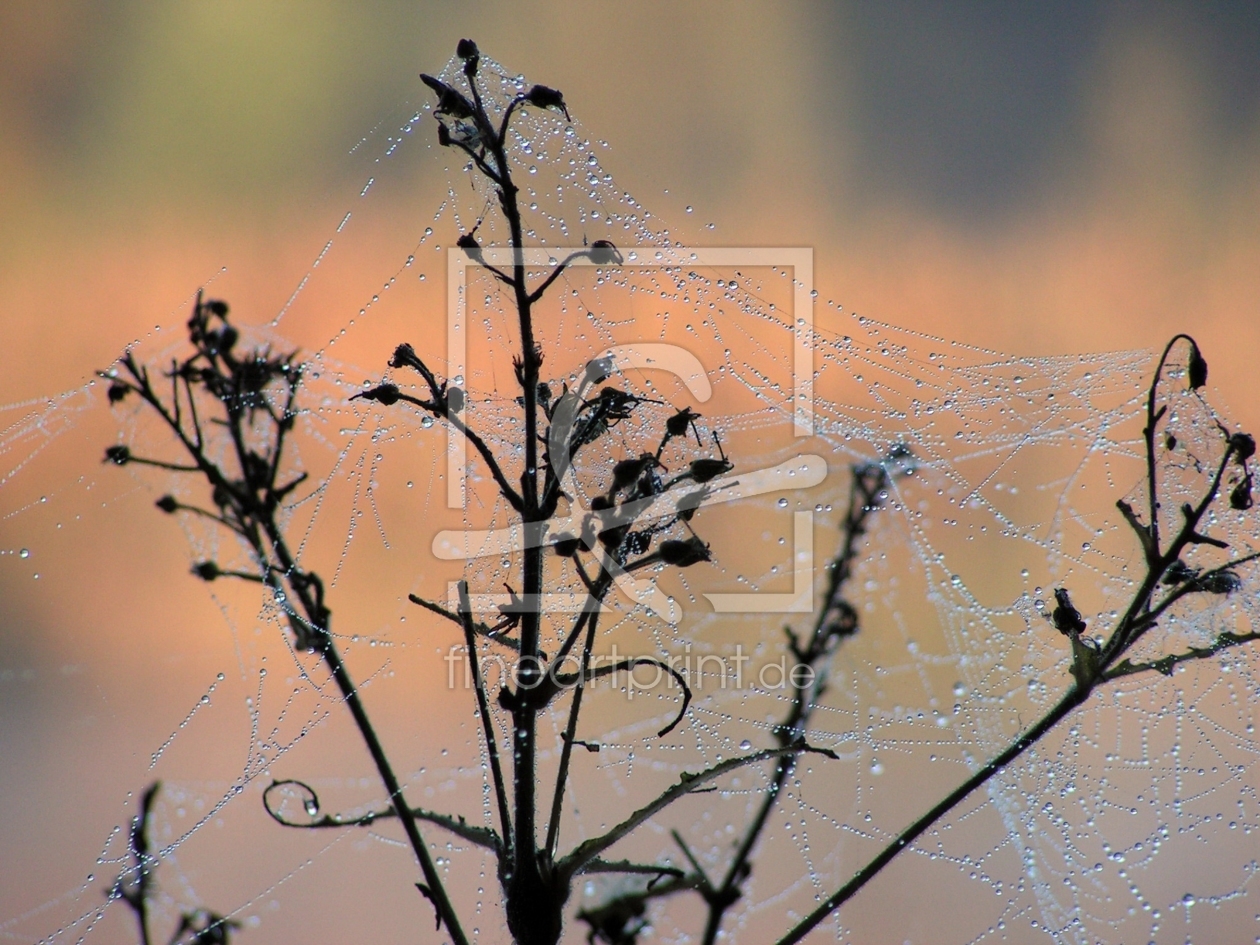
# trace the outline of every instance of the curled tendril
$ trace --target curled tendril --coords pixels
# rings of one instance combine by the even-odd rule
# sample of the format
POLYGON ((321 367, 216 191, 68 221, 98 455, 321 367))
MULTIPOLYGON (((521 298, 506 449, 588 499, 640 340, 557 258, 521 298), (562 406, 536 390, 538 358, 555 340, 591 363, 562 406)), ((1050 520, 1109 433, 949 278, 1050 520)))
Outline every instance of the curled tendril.
MULTIPOLYGON (((585 681, 589 682, 624 670, 632 672, 637 665, 653 665, 664 670, 671 675, 683 690, 683 699, 682 704, 675 718, 666 726, 657 733, 658 737, 662 737, 670 733, 684 718, 692 697, 692 693, 684 678, 678 671, 661 660, 652 657, 643 656, 624 659, 608 666, 602 666, 590 671, 586 674, 585 681)), ((578 680, 578 674, 570 674, 557 677, 556 682, 561 688, 567 688, 576 684, 578 680)))
POLYGON ((285 779, 273 782, 264 790, 263 801, 266 811, 272 818, 283 826, 297 828, 315 828, 356 825, 370 822, 380 816, 376 814, 366 815, 366 819, 347 821, 325 814, 322 818, 314 819, 320 809, 319 795, 308 783, 295 779, 285 779), (307 824, 289 820, 281 813, 278 806, 273 807, 272 792, 279 788, 296 787, 304 796, 302 802, 303 808, 312 819, 307 824))
MULTIPOLYGON (((347 817, 337 814, 318 815, 321 808, 319 796, 312 786, 298 779, 285 779, 273 782, 264 790, 263 801, 267 813, 282 826, 299 829, 319 829, 369 826, 379 820, 388 820, 399 816, 392 806, 355 817, 347 817), (279 810, 279 804, 273 801, 272 792, 281 788, 294 788, 302 794, 302 807, 311 818, 307 823, 289 819, 279 810)), ((433 823, 478 846, 497 851, 501 848, 501 840, 494 830, 466 823, 462 817, 451 817, 418 808, 410 811, 415 818, 433 823)))

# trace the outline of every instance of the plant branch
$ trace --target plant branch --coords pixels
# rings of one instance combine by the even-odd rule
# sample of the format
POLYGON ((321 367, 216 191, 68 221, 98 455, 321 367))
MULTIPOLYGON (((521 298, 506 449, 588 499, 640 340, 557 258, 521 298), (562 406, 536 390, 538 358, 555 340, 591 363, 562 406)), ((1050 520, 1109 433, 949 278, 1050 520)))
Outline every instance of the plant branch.
MULTIPOLYGON (((393 806, 354 817, 347 817, 337 814, 327 814, 305 823, 288 820, 278 808, 272 806, 271 791, 284 787, 296 787, 305 793, 304 808, 315 813, 319 812, 320 805, 318 796, 311 786, 297 779, 286 779, 272 782, 264 792, 264 806, 268 814, 278 823, 286 827, 298 829, 323 829, 368 826, 379 820, 392 819, 399 817, 393 806)), ((498 852, 502 850, 501 838, 494 830, 469 824, 462 818, 457 818, 420 808, 411 808, 412 815, 417 819, 432 823, 478 846, 498 852)))
MULTIPOLYGON (((796 689, 786 716, 772 729, 783 747, 802 737, 827 684, 826 675, 819 667, 833 656, 836 643, 858 631, 858 613, 843 597, 870 516, 883 505, 882 494, 890 479, 889 469, 911 458, 908 450, 897 446, 884 461, 856 464, 852 467, 847 509, 841 528, 841 545, 830 565, 828 582, 813 629, 804 642, 786 627, 792 657, 815 670, 816 683, 809 689, 796 689)), ((714 887, 701 869, 697 881, 678 885, 665 892, 659 887, 617 897, 623 905, 630 905, 638 897, 640 907, 647 899, 689 890, 701 891, 708 909, 703 942, 715 942, 725 914, 740 897, 740 887, 749 874, 751 856, 771 814, 779 804, 781 788, 794 769, 797 757, 794 753, 778 756, 767 788, 751 821, 747 824, 720 884, 714 887)))
POLYGON ((875 857, 861 869, 844 885, 777 941, 776 945, 794 945, 838 908, 850 899, 869 882, 898 854, 909 846, 933 824, 994 775, 1009 765, 1088 697, 1088 692, 1073 684, 1063 699, 1038 722, 1018 738, 1004 751, 985 765, 930 810, 903 830, 875 857))
MULTIPOLYGON (((429 601, 414 594, 408 594, 408 598, 411 602, 451 621, 462 628, 463 624, 462 617, 434 602, 429 601)), ((492 630, 490 626, 477 620, 474 624, 475 633, 514 651, 519 651, 519 643, 511 638, 492 630)))
POLYGON ((1243 644, 1260 640, 1260 631, 1238 634, 1226 631, 1219 634, 1208 647, 1190 647, 1188 651, 1167 655, 1153 661, 1134 663, 1127 659, 1117 664, 1106 673, 1105 678, 1109 680, 1149 671, 1155 671, 1167 676, 1172 676, 1176 665, 1189 661, 1209 658, 1226 649, 1243 644))
POLYGON ((625 860, 617 861, 605 861, 597 858, 587 863, 580 873, 586 874, 599 873, 640 874, 653 875, 659 877, 668 876, 676 878, 680 878, 686 875, 683 871, 675 867, 652 864, 641 864, 625 860))
POLYGON ((1127 503, 1118 503, 1121 512, 1137 535, 1147 560, 1147 572, 1103 647, 1084 637, 1085 623, 1063 587, 1054 591, 1058 605, 1051 617, 1054 627, 1070 639, 1072 658, 1070 671, 1074 681, 1060 701, 1039 721, 928 812, 904 829, 888 846, 785 935, 776 945, 793 945, 860 890, 898 854, 973 791, 1011 763, 1086 700, 1097 685, 1127 675, 1152 670, 1168 674, 1180 663, 1209 657, 1227 648, 1260 638, 1260 633, 1220 633, 1212 645, 1142 663, 1117 662, 1172 605, 1191 593, 1229 594, 1242 584, 1231 569, 1260 557, 1260 553, 1250 554, 1200 574, 1190 574, 1152 610, 1152 598, 1161 581, 1188 545, 1204 543, 1227 548, 1227 543, 1196 531, 1203 516, 1218 496, 1223 475, 1232 458, 1243 465, 1254 452, 1253 438, 1221 429, 1227 447, 1198 505, 1183 504, 1183 523, 1165 552, 1160 550, 1158 522, 1159 501, 1155 438, 1155 425, 1168 408, 1155 409, 1156 394, 1169 352, 1177 339, 1187 339, 1192 347, 1187 371, 1191 392, 1204 385, 1208 368, 1192 338, 1178 334, 1165 349, 1152 380, 1147 400, 1146 455, 1151 523, 1143 527, 1127 503))
POLYGON ((563 738, 563 745, 553 795, 553 799, 544 849, 549 857, 554 858, 558 837, 564 797, 580 711, 599 617, 599 601, 595 600, 595 607, 587 617, 587 632, 582 654, 580 680, 574 690, 572 702, 563 738))
POLYGON ((556 868, 562 876, 571 876, 581 871, 585 864, 628 835, 640 825, 678 799, 696 791, 717 778, 731 771, 775 757, 806 752, 820 753, 833 758, 837 757, 834 752, 809 745, 802 739, 791 745, 779 748, 764 749, 744 756, 728 759, 698 773, 682 772, 678 783, 673 785, 604 834, 585 841, 558 862, 556 868))
POLYGON ((479 713, 481 717, 496 798, 498 803, 501 831, 510 857, 512 852, 512 828, 507 794, 500 763, 497 739, 478 659, 476 639, 466 581, 461 580, 459 584, 460 612, 475 687, 479 713))
MULTIPOLYGON (((147 371, 136 363, 129 351, 122 359, 143 399, 158 413, 206 479, 227 522, 247 542, 259 566, 260 575, 287 616, 299 648, 319 652, 334 679, 368 749, 421 868, 425 882, 417 885, 433 904, 440 924, 445 923, 455 945, 469 945, 397 778, 328 627, 330 612, 323 602, 323 584, 317 575, 301 570, 289 549, 277 519, 280 497, 274 486, 286 429, 302 371, 291 364, 292 356, 274 357, 264 350, 253 351, 240 360, 230 352, 237 336, 227 320, 227 304, 203 301, 199 292, 189 325, 190 339, 196 351, 177 371, 189 385, 190 403, 197 396, 190 386, 192 376, 223 409, 222 423, 230 438, 242 479, 234 480, 206 456, 200 435, 193 439, 152 388, 147 371), (283 421, 277 421, 273 411, 264 411, 273 421, 274 437, 260 455, 247 446, 245 430, 267 398, 266 388, 277 382, 288 390, 283 421)), ((131 455, 125 447, 113 447, 106 456, 116 462, 131 455)))

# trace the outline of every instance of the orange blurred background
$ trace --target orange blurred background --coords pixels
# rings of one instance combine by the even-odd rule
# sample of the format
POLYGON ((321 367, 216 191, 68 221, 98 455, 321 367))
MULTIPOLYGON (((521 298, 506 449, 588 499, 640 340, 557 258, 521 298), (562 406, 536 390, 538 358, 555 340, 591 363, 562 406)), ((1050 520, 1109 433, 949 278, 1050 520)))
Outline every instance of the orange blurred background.
MULTIPOLYGON (((1260 427, 1254 372, 1260 341, 1260 10, 1255 5, 928 5, 651 3, 587 5, 193 2, 18 2, 0 5, 0 308, 5 344, 0 404, 75 389, 155 325, 180 325, 195 288, 213 276, 242 321, 263 321, 280 311, 363 183, 365 165, 354 144, 426 100, 416 72, 440 70, 463 35, 510 68, 561 90, 589 133, 612 143, 601 162, 687 244, 813 246, 818 291, 853 313, 1005 352, 1031 355, 1159 346, 1177 330, 1195 333, 1210 364, 1218 401, 1249 429, 1260 427)), ((87 884, 86 903, 113 873, 93 865, 111 826, 124 821, 155 752, 216 674, 238 660, 215 601, 187 577, 187 554, 177 531, 114 488, 107 509, 81 497, 6 519, 0 546, 12 551, 41 536, 33 557, 0 556, 0 936, 24 940, 50 934, 64 918, 57 903, 15 925, 5 923, 87 884), (78 533, 70 521, 80 506, 94 511, 78 533), (196 639, 196 646, 167 646, 171 633, 196 639)), ((319 347, 362 306, 363 286, 393 271, 371 253, 406 251, 446 193, 442 177, 423 174, 341 269, 362 278, 301 299, 282 328, 307 349, 319 347)), ((209 782, 240 767, 242 745, 203 739, 179 769, 209 782)), ((99 416, 68 440, 62 483, 92 466, 113 429, 99 416)), ((378 367, 399 338, 392 328, 351 340, 347 361, 378 367)), ((247 941, 298 941, 301 922, 266 920, 247 941)), ((2 509, 18 510, 50 486, 17 478, 2 509)), ((843 333, 848 317, 820 304, 817 319, 843 333)), ((127 925, 111 914, 100 940, 126 940, 127 925)), ((206 860, 191 874, 212 890, 215 863, 206 860)), ((264 914, 279 897, 264 893, 255 910, 264 914)), ((394 620, 396 587, 379 618, 394 620)), ((440 265, 429 284, 440 305, 440 265)))

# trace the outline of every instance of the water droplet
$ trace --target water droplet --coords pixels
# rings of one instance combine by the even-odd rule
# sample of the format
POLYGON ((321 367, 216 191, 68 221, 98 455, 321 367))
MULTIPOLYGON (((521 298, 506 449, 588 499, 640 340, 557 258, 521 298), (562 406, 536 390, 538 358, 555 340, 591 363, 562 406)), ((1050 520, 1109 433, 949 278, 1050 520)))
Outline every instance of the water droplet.
POLYGON ((317 815, 319 811, 319 806, 317 802, 314 798, 307 798, 304 803, 304 808, 307 815, 313 817, 317 815))
POLYGON ((29 558, 30 552, 28 548, 22 548, 19 552, 19 557, 23 559, 29 558))
POLYGON ((740 742, 739 746, 741 750, 745 751, 749 751, 752 747, 752 743, 747 739, 745 739, 740 742))
POLYGON ((966 694, 967 688, 963 682, 959 681, 954 684, 952 691, 955 696, 962 696, 966 694))
POLYGON ((686 213, 691 213, 695 210, 692 206, 688 205, 685 209, 686 213))
POLYGON ((778 500, 776 504, 780 508, 787 508, 789 503, 787 498, 783 497, 778 500))

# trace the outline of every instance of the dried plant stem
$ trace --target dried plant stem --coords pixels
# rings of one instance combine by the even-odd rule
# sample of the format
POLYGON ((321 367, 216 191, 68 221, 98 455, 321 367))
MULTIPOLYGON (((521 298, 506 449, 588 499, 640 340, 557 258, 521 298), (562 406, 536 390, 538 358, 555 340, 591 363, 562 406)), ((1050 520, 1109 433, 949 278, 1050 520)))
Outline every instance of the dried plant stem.
POLYGON ((898 834, 896 838, 860 870, 846 884, 825 900, 786 935, 777 941, 776 945, 791 945, 802 940, 808 933, 870 882, 891 860, 976 789, 1020 756, 1088 697, 1088 693, 1074 684, 1061 701, 1037 723, 1018 738, 1012 744, 926 813, 898 834))
MULTIPOLYGON (((853 466, 846 515, 841 527, 841 548, 830 565, 828 585, 813 628, 804 646, 788 631, 794 658, 815 671, 816 682, 812 688, 795 688, 792 703, 785 717, 775 728, 776 735, 783 744, 804 736, 815 708, 826 690, 827 676, 821 668, 834 652, 834 644, 840 637, 857 633, 858 627, 856 613, 843 597, 869 518, 883 503, 881 496, 890 479, 886 466, 877 463, 864 463, 853 466), (842 619, 848 621, 841 630, 835 622, 842 619)), ((754 816, 746 827, 736 852, 719 886, 704 895, 708 908, 703 943, 709 945, 716 941, 724 915, 739 898, 740 886, 749 874, 750 858, 768 819, 779 803, 782 787, 795 767, 797 756, 788 754, 778 758, 768 787, 754 816)))
POLYGON ((482 722, 496 799, 498 804, 503 841, 508 844, 507 855, 511 856, 511 820, 506 789, 500 763, 498 743, 484 683, 477 656, 476 637, 466 581, 460 581, 458 587, 461 616, 478 705, 478 712, 482 722))
POLYGON ((1238 567, 1260 558, 1260 553, 1245 554, 1201 574, 1193 573, 1176 578, 1176 585, 1157 602, 1154 597, 1187 546, 1203 543, 1227 549, 1227 543, 1197 531, 1208 509, 1217 501, 1225 472, 1232 461, 1244 466, 1254 451, 1254 440, 1244 435, 1232 435, 1222 428, 1223 454, 1198 502, 1182 506, 1182 523, 1165 550, 1160 547, 1158 517, 1160 510, 1158 464, 1156 458, 1156 425, 1168 410, 1166 406, 1156 409, 1158 391, 1171 347, 1180 339, 1190 345, 1190 389, 1197 390, 1206 380, 1206 366, 1192 337, 1180 334, 1170 341, 1159 361, 1148 392, 1145 439, 1150 522, 1144 526, 1126 503, 1118 502, 1118 507, 1137 535, 1145 555, 1148 570, 1107 640, 1101 646, 1081 636, 1085 624, 1072 608, 1066 589, 1056 590, 1059 606, 1052 618, 1056 628, 1070 638, 1072 684, 1058 703, 1042 718, 930 810, 900 832, 892 842, 775 944, 793 945, 870 882, 895 857, 961 801, 1020 756, 1086 700, 1097 686, 1122 676, 1150 670, 1169 674, 1178 663, 1211 657, 1224 649, 1258 639, 1259 633, 1221 633, 1212 645, 1137 664, 1121 659, 1176 602, 1193 593, 1229 593, 1235 585, 1223 579, 1238 567))
MULTIPOLYGON (((330 612, 323 604, 323 585, 316 574, 302 571, 288 547, 277 518, 280 501, 292 486, 277 486, 287 432, 292 424, 294 402, 301 374, 287 359, 265 360, 255 354, 253 365, 261 364, 287 385, 287 397, 279 414, 251 387, 242 387, 251 363, 236 360, 210 343, 205 327, 210 314, 199 294, 192 325, 202 322, 202 333, 193 332, 199 351, 183 368, 173 365, 174 401, 169 409, 153 388, 147 371, 128 353, 121 362, 131 376, 127 388, 138 393, 166 423, 192 461, 189 467, 167 465, 182 472, 198 472, 205 478, 220 502, 224 523, 249 544, 262 579, 280 603, 301 648, 318 652, 331 673, 369 752, 426 880, 418 887, 433 904, 440 924, 444 923, 456 945, 467 945, 467 940, 401 786, 328 627, 330 612), (187 420, 180 408, 180 390, 189 404, 195 403, 194 378, 209 385, 225 409, 224 419, 243 480, 235 481, 205 453, 205 438, 195 410, 189 409, 187 420), (247 446, 245 428, 255 410, 265 410, 275 426, 268 457, 261 457, 247 446), (192 370, 203 361, 209 365, 192 370)), ((123 461, 133 461, 128 450, 123 461)), ((214 576, 226 574, 214 567, 214 576)))

